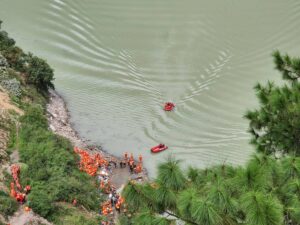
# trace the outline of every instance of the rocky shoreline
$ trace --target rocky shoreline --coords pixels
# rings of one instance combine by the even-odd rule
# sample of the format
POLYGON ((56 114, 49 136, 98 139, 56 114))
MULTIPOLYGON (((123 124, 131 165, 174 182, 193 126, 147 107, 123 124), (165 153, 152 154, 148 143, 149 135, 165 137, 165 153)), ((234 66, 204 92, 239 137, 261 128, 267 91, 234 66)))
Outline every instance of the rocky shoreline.
MULTIPOLYGON (((47 105, 47 115, 49 127, 53 132, 70 140, 72 145, 87 150, 92 153, 100 153, 105 158, 110 161, 112 159, 117 162, 117 166, 119 163, 122 159, 116 157, 109 153, 105 151, 99 146, 91 145, 88 140, 83 140, 76 131, 70 122, 70 115, 65 102, 63 98, 54 90, 50 90, 49 95, 49 102, 47 105)), ((147 171, 144 167, 142 173, 138 174, 130 174, 128 169, 120 168, 119 167, 113 169, 110 175, 111 180, 112 184, 118 188, 122 188, 129 180, 139 180, 142 182, 148 179, 147 171)))
POLYGON ((63 99, 56 91, 50 89, 49 94, 49 102, 47 105, 47 116, 50 129, 55 133, 68 139, 69 139, 72 144, 73 145, 82 148, 87 148, 88 144, 83 139, 79 137, 78 133, 74 130, 69 120, 70 116, 66 105, 63 99))

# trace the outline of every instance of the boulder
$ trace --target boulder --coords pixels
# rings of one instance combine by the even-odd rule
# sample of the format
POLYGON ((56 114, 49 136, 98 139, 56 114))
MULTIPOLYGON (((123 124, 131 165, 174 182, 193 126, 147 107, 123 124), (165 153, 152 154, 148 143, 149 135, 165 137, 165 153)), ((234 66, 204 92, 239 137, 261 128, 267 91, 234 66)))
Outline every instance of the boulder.
POLYGON ((4 67, 7 68, 8 66, 8 64, 6 58, 0 54, 0 67, 4 67))

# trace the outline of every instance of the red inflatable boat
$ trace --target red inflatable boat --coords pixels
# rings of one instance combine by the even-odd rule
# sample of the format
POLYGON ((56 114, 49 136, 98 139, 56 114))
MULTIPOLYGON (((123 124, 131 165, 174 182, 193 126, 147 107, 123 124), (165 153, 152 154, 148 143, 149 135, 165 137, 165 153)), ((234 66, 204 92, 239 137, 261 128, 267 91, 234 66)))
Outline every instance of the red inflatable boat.
POLYGON ((164 106, 164 110, 167 111, 172 111, 174 109, 175 105, 174 103, 170 102, 166 102, 164 106))
POLYGON ((163 144, 160 144, 156 146, 152 148, 151 147, 151 152, 154 153, 158 153, 167 149, 169 148, 167 146, 163 144))

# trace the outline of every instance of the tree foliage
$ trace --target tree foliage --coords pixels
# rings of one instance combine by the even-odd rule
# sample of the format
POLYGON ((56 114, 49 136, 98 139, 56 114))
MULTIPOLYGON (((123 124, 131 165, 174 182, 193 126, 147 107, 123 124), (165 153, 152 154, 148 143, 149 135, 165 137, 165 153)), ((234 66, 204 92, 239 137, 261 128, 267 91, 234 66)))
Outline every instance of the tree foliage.
POLYGON ((293 82, 297 82, 299 77, 300 77, 300 58, 295 57, 293 58, 286 54, 287 55, 281 55, 279 51, 275 51, 273 54, 274 62, 276 66, 276 69, 280 71, 282 73, 282 77, 285 81, 286 80, 293 82))
POLYGON ((54 78, 53 69, 48 65, 46 61, 35 56, 33 56, 30 52, 26 57, 26 61, 27 65, 25 70, 28 75, 27 81, 29 84, 33 84, 42 90, 48 90, 48 88, 54 88, 54 84, 53 86, 52 81, 54 78))
POLYGON ((49 88, 54 88, 53 83, 54 77, 53 69, 48 65, 46 61, 33 55, 32 53, 27 53, 29 54, 24 53, 22 49, 16 46, 14 40, 8 36, 7 32, 1 30, 1 22, 0 25, 0 52, 7 60, 11 68, 15 69, 23 74, 27 84, 31 84, 35 86, 39 91, 43 92, 47 92, 49 88))
POLYGON ((256 146, 258 151, 268 154, 285 154, 287 153, 296 155, 300 155, 300 141, 299 137, 300 133, 300 85, 297 80, 300 73, 300 60, 297 58, 291 58, 287 55, 283 57, 278 51, 273 54, 276 67, 283 75, 283 79, 287 79, 291 82, 282 86, 277 86, 273 83, 269 82, 265 85, 258 84, 255 86, 255 90, 260 103, 259 109, 248 111, 245 116, 250 122, 250 132, 253 136, 252 143, 256 146))
MULTIPOLYGON (((133 221, 143 221, 138 224, 151 224, 153 217, 164 215, 164 219, 169 220, 170 225, 174 219, 182 220, 188 224, 211 225, 233 225, 242 223, 249 225, 279 225, 283 224, 298 225, 300 201, 300 184, 298 174, 298 157, 289 157, 280 159, 276 159, 262 154, 257 154, 252 157, 245 167, 241 167, 233 168, 229 166, 218 166, 208 169, 208 176, 204 176, 206 170, 193 169, 203 176, 201 185, 195 180, 190 179, 180 170, 176 170, 185 178, 185 186, 179 190, 168 187, 158 179, 151 183, 141 184, 130 182, 125 188, 123 192, 129 210, 135 215, 133 221)), ((178 162, 170 160, 160 165, 158 174, 166 172, 161 170, 173 164, 179 167, 178 162)), ((173 173, 169 169, 167 173, 173 173)), ((176 183, 176 178, 172 181, 176 183)), ((190 175, 191 168, 188 172, 190 175)))
POLYGON ((55 203, 63 201, 70 202, 76 197, 78 203, 88 209, 93 210, 98 210, 100 200, 98 191, 94 185, 94 181, 87 175, 79 171, 77 164, 77 156, 73 153, 71 144, 65 139, 54 134, 48 130, 47 121, 43 114, 43 110, 39 107, 31 107, 21 119, 21 126, 17 140, 19 148, 21 161, 27 165, 28 169, 21 171, 21 180, 24 185, 30 184, 32 189, 28 197, 29 204, 35 212, 45 217, 50 219, 55 212, 56 208, 55 203))

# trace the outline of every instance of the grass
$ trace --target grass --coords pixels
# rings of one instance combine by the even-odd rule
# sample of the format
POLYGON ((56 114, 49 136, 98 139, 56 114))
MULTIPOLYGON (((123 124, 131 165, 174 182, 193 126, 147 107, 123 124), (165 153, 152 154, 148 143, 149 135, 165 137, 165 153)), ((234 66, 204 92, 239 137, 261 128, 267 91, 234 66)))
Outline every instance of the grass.
POLYGON ((28 204, 35 212, 50 220, 56 220, 56 211, 59 210, 55 203, 63 201, 70 202, 76 198, 79 205, 84 206, 87 210, 96 211, 101 201, 100 194, 95 185, 95 180, 86 174, 79 171, 77 164, 78 160, 78 156, 74 154, 72 146, 68 140, 52 133, 48 129, 47 119, 45 118, 43 108, 35 106, 28 108, 24 116, 20 117, 21 125, 18 136, 14 136, 15 140, 10 143, 18 143, 21 162, 25 164, 27 169, 21 170, 21 181, 22 185, 31 185, 32 189, 28 197, 28 204))
POLYGON ((0 214, 5 215, 6 217, 11 215, 16 211, 18 207, 18 203, 6 193, 2 191, 0 191, 0 214))

